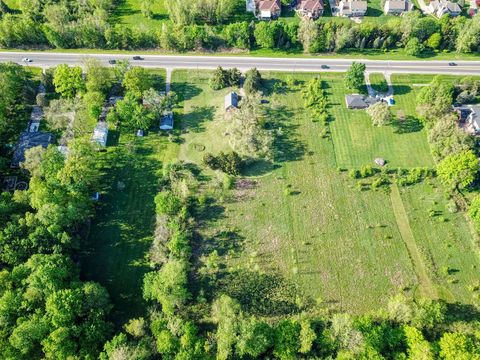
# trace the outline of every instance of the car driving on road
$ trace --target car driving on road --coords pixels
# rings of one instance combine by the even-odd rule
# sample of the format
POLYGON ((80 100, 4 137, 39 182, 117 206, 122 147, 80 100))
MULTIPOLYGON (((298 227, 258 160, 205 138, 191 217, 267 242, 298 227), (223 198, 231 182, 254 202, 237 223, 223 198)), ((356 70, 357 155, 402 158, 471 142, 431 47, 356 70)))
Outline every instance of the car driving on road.
POLYGON ((28 58, 24 58, 23 57, 22 62, 24 62, 28 63, 34 61, 32 59, 28 58))

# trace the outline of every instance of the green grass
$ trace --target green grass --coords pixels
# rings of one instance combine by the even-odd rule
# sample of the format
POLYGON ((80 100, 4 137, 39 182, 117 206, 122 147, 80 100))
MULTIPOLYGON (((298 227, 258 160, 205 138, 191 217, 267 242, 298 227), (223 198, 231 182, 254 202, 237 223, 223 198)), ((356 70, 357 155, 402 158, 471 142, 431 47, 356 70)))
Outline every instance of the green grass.
POLYGON ((141 4, 142 0, 121 0, 114 10, 112 18, 112 22, 115 24, 119 24, 139 27, 142 28, 149 28, 153 29, 161 25, 164 21, 168 20, 168 14, 166 9, 164 0, 153 1, 152 10, 153 14, 153 18, 147 18, 141 14, 141 4))
POLYGON ((321 77, 327 81, 333 119, 330 126, 335 150, 337 167, 358 168, 364 165, 372 165, 375 158, 380 157, 384 158, 391 167, 405 167, 432 166, 433 162, 426 139, 426 131, 414 116, 415 102, 415 94, 410 87, 405 85, 400 89, 394 82, 394 97, 396 101, 396 105, 392 107, 392 111, 395 115, 399 110, 404 112, 406 120, 381 127, 372 126, 371 120, 364 110, 350 110, 346 108, 344 96, 350 92, 343 86, 343 74, 329 74, 321 77))
MULTIPOLYGON (((121 135, 118 144, 107 148, 107 152, 102 154, 102 168, 105 173, 102 179, 102 194, 96 214, 91 226, 89 239, 82 262, 82 268, 86 279, 97 281, 108 289, 114 305, 114 318, 118 325, 133 317, 144 316, 146 307, 142 299, 142 277, 149 268, 145 257, 152 240, 154 224, 154 197, 158 190, 159 174, 163 164, 175 160, 177 153, 177 146, 168 142, 167 137, 152 133, 143 138, 138 138, 131 134, 121 135)), ((115 143, 118 133, 110 131, 110 143, 115 143)))
MULTIPOLYGON (((146 307, 142 299, 142 281, 144 273, 149 270, 146 255, 152 240, 155 214, 153 199, 158 190, 158 182, 163 164, 176 161, 178 153, 178 145, 169 142, 167 136, 161 136, 154 126, 146 137, 140 138, 131 133, 122 133, 110 128, 107 151, 100 154, 103 173, 101 184, 101 196, 94 220, 92 221, 89 238, 84 248, 81 267, 85 278, 99 282, 107 288, 114 304, 113 319, 119 326, 131 318, 144 315, 146 307)), ((165 69, 151 70, 154 81, 154 87, 158 90, 165 90, 165 69)))
MULTIPOLYGON (((469 228, 463 214, 449 214, 446 221, 428 217, 429 201, 434 198, 438 207, 445 207, 441 188, 423 184, 400 190, 392 205, 391 193, 380 190, 358 191, 356 182, 337 170, 339 157, 347 165, 372 164, 372 156, 383 147, 391 166, 432 166, 424 130, 404 134, 395 132, 395 127, 373 128, 366 117, 357 112, 346 111, 343 100, 342 74, 326 74, 321 76, 329 85, 327 90, 332 106, 330 110, 334 118, 331 124, 333 141, 320 136, 323 125, 312 121, 303 108, 300 91, 313 74, 294 74, 300 84, 286 89, 284 94, 271 94, 275 82, 284 81, 291 75, 283 73, 263 73, 266 80, 269 118, 281 125, 284 136, 277 144, 286 152, 275 168, 257 166, 248 171, 248 179, 254 183, 250 188, 237 188, 218 198, 215 215, 198 230, 202 237, 198 254, 207 254, 215 249, 220 252, 226 269, 246 269, 279 274, 294 285, 298 296, 305 302, 319 300, 328 308, 363 312, 383 306, 391 295, 403 291, 419 296, 425 295, 468 303, 474 301, 466 289, 473 281, 479 260, 475 254, 469 228), (453 275, 440 276, 433 266, 440 268, 448 266, 453 275), (448 248, 436 249, 436 245, 450 241, 454 244, 448 248), (460 258, 468 251, 467 260, 462 265, 460 258), (427 193, 428 201, 420 199, 423 193, 427 193), (343 137, 354 137, 345 144, 343 137), (230 240, 225 240, 224 233, 230 233, 230 240), (457 279, 459 283, 451 283, 450 277, 457 279)), ((227 121, 223 119, 222 107, 225 90, 213 91, 208 86, 209 73, 184 70, 173 73, 173 89, 182 95, 184 100, 179 115, 186 133, 180 149, 180 159, 199 163, 205 151, 229 151, 228 137, 225 133, 227 121), (194 145, 203 144, 205 148, 194 145)), ((416 88, 409 86, 396 96, 398 106, 407 114, 413 115, 416 88)), ((404 75, 395 79, 402 87, 410 76, 404 75)), ((428 82, 426 78, 413 77, 414 81, 428 82)))
POLYGON ((370 76, 369 77, 372 88, 378 92, 382 93, 386 93, 388 90, 388 85, 385 78, 384 74, 380 73, 372 73, 368 75, 370 76))

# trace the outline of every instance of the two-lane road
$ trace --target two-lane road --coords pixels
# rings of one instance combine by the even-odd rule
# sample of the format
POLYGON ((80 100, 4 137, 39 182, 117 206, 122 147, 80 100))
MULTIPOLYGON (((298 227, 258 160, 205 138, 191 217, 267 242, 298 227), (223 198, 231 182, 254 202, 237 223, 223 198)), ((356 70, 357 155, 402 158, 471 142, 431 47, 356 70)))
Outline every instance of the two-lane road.
POLYGON ((76 65, 83 65, 85 58, 95 58, 106 64, 111 60, 129 59, 133 64, 149 68, 158 68, 211 69, 220 66, 228 68, 235 67, 243 70, 255 67, 262 70, 297 71, 310 71, 314 72, 327 71, 345 72, 353 61, 361 62, 366 64, 368 72, 405 73, 480 75, 480 61, 455 61, 455 66, 449 65, 449 61, 400 61, 349 59, 331 59, 319 57, 311 58, 273 58, 238 56, 204 56, 142 55, 142 60, 133 61, 133 55, 120 54, 68 53, 32 52, 0 52, 0 62, 12 61, 20 64, 45 68, 61 64, 76 65), (22 62, 23 58, 33 59, 28 63, 22 62))

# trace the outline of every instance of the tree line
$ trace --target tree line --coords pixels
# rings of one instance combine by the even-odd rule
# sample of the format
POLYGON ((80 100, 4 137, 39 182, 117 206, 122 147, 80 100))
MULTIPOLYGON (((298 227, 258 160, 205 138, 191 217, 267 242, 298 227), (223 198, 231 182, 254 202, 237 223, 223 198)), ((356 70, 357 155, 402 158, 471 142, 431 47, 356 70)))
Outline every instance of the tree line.
MULTIPOLYGON (((245 10, 234 0, 198 0, 186 2, 178 0, 165 2, 170 19, 157 27, 149 28, 114 23, 114 8, 119 5, 112 0, 81 2, 66 0, 55 2, 43 0, 20 1, 21 13, 17 14, 4 9, 0 23, 0 45, 6 47, 92 48, 111 49, 160 49, 168 51, 211 51, 225 48, 295 50, 313 53, 373 50, 382 51, 404 48, 407 54, 415 56, 438 51, 455 51, 461 53, 477 52, 480 44, 480 15, 469 18, 462 16, 452 18, 446 15, 439 19, 424 16, 418 11, 409 12, 400 17, 393 17, 383 23, 365 22, 358 24, 351 22, 338 23, 331 21, 303 19, 299 24, 282 20, 270 22, 234 21, 241 18, 237 12, 245 10)), ((142 1, 142 11, 146 17, 152 16, 151 3, 142 1)))

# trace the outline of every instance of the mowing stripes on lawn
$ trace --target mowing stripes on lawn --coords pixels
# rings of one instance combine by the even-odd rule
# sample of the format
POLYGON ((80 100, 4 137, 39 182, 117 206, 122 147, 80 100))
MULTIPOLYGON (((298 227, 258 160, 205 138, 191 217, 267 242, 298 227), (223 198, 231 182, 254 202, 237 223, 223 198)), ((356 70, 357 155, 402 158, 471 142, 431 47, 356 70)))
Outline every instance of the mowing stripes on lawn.
POLYGON ((402 238, 407 248, 414 266, 414 270, 417 276, 419 282, 421 295, 431 298, 438 298, 438 296, 435 287, 428 274, 428 271, 423 262, 422 257, 418 248, 411 228, 409 222, 408 216, 405 210, 401 196, 397 185, 394 182, 391 186, 391 191, 390 196, 395 219, 402 238))

